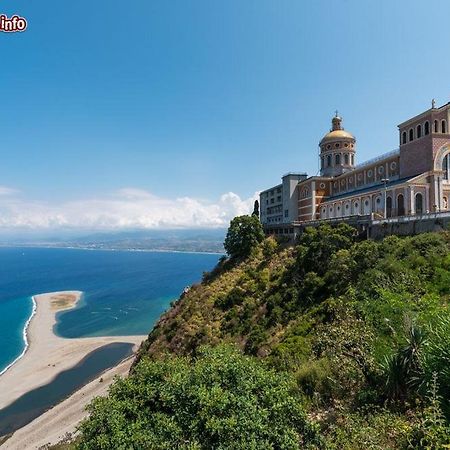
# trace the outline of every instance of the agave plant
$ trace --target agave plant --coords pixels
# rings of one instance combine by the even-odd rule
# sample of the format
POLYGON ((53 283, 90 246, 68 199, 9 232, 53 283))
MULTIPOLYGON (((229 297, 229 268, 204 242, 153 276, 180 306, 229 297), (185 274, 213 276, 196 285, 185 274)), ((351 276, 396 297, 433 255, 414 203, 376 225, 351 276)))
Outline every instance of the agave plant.
POLYGON ((389 398, 397 400, 406 398, 412 389, 417 388, 423 378, 422 362, 421 353, 425 340, 425 335, 422 329, 409 317, 405 317, 404 322, 405 345, 392 355, 386 357, 383 366, 384 372, 386 375, 386 392, 389 398))

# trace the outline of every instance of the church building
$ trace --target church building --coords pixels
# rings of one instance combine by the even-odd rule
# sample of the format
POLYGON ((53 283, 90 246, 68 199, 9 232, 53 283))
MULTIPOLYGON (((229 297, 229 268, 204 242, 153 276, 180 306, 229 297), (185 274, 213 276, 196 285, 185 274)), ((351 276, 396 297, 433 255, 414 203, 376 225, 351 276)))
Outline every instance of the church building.
POLYGON ((260 193, 261 221, 267 230, 295 224, 306 224, 311 221, 336 219, 363 216, 376 220, 407 216, 423 216, 427 214, 443 212, 449 210, 450 186, 450 135, 449 131, 450 117, 450 103, 436 108, 434 100, 430 109, 398 125, 399 135, 399 149, 381 155, 361 164, 356 164, 357 142, 353 134, 344 129, 342 118, 337 115, 333 117, 331 130, 320 140, 320 176, 308 176, 304 174, 286 174, 281 184, 260 193))

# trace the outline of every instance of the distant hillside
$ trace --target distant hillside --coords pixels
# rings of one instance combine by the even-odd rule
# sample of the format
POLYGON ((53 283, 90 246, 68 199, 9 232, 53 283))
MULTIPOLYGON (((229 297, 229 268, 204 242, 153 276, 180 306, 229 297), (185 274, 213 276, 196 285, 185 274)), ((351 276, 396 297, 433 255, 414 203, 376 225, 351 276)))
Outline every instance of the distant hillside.
POLYGON ((13 246, 54 247, 117 250, 136 250, 183 251, 224 253, 223 242, 226 230, 222 229, 188 229, 170 230, 142 230, 111 233, 98 233, 74 237, 46 237, 21 239, 17 237, 0 243, 0 245, 13 246))
MULTIPOLYGON (((271 237, 254 249, 251 258, 238 262, 223 260, 213 272, 206 274, 202 283, 191 288, 161 318, 140 350, 135 366, 136 374, 147 360, 164 360, 169 355, 195 357, 201 346, 230 343, 277 372, 285 372, 295 380, 299 398, 309 418, 318 428, 323 439, 322 443, 311 444, 313 448, 374 449, 443 448, 450 443, 449 423, 450 409, 450 326, 449 302, 450 288, 450 234, 446 232, 425 234, 407 238, 389 237, 380 242, 357 241, 352 228, 342 224, 337 229, 326 226, 306 231, 296 247, 282 248, 271 237)), ((299 444, 279 448, 303 448, 299 444)))

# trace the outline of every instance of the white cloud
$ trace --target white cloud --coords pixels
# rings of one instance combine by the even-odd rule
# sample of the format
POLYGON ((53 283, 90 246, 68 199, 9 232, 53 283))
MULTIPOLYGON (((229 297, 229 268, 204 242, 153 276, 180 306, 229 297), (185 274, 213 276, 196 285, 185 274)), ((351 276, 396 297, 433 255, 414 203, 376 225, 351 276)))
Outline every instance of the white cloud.
POLYGON ((17 191, 9 188, 0 186, 0 230, 24 228, 31 229, 83 229, 90 230, 99 229, 103 230, 173 228, 181 227, 185 228, 202 227, 226 227, 233 216, 251 213, 257 193, 252 197, 244 200, 237 195, 231 192, 222 195, 218 201, 214 202, 188 197, 170 199, 156 196, 147 191, 134 188, 123 188, 108 196, 99 198, 92 198, 55 204, 33 201, 28 201, 17 195, 17 191))
POLYGON ((0 186, 0 196, 8 196, 13 195, 20 192, 15 189, 8 187, 4 186, 0 186))

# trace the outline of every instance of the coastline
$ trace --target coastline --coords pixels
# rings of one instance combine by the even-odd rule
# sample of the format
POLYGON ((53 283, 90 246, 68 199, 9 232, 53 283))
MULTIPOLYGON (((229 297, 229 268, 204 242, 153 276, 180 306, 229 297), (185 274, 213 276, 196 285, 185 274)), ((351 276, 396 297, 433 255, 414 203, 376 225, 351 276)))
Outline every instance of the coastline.
POLYGON ((0 244, 0 248, 28 249, 63 249, 72 250, 95 251, 122 252, 133 252, 156 253, 179 253, 184 254, 217 255, 223 256, 226 255, 225 249, 223 252, 211 251, 177 250, 168 249, 160 248, 151 249, 129 248, 97 248, 77 246, 61 246, 39 245, 4 245, 0 244))
POLYGON ((63 291, 51 293, 35 295, 33 299, 36 305, 32 314, 29 319, 26 331, 27 346, 20 358, 16 359, 9 368, 0 375, 0 410, 4 409, 26 394, 51 382, 61 373, 76 366, 90 353, 112 343, 125 343, 132 344, 134 352, 146 336, 110 336, 68 339, 57 336, 53 331, 57 313, 63 311, 74 308, 82 296, 82 291, 63 291))
POLYGON ((37 308, 37 304, 33 296, 31 296, 32 304, 32 311, 29 317, 25 323, 23 330, 23 334, 24 348, 18 357, 17 357, 3 369, 0 372, 0 377, 15 365, 18 361, 24 357, 27 351, 29 346, 28 335, 28 329, 31 322, 33 318, 36 313, 37 308))
POLYGON ((59 443, 69 436, 76 436, 76 426, 88 415, 84 408, 93 398, 106 395, 109 387, 117 376, 123 377, 127 375, 135 358, 129 357, 120 362, 112 368, 102 373, 79 389, 74 392, 68 397, 17 431, 0 446, 2 449, 9 450, 36 449, 43 448, 47 445, 54 445, 59 443))

